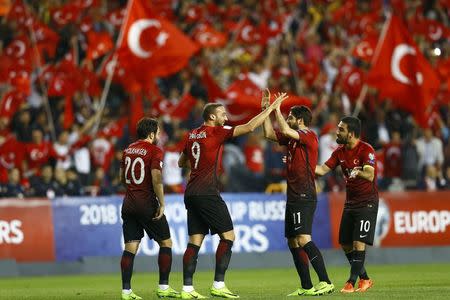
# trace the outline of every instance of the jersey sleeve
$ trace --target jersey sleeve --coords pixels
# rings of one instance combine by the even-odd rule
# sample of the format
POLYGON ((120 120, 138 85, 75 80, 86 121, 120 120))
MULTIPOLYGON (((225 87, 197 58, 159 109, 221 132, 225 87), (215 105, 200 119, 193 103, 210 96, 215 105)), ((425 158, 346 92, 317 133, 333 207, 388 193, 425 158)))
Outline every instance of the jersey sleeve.
POLYGON ((153 154, 152 159, 150 163, 150 167, 151 169, 155 169, 162 170, 163 164, 163 151, 159 148, 156 147, 153 154))
POLYGON ((376 158, 374 149, 372 147, 368 146, 364 148, 364 151, 362 151, 362 155, 363 157, 361 158, 362 164, 363 166, 368 165, 374 167, 375 167, 376 162, 376 158))
POLYGON ((287 145, 289 141, 289 138, 288 138, 281 133, 282 132, 278 130, 274 130, 275 133, 279 144, 285 146, 283 145, 287 145))
POLYGON ((339 162, 339 161, 337 153, 337 148, 332 154, 331 156, 325 163, 326 166, 333 170, 338 166, 339 162))
POLYGON ((220 144, 221 143, 233 137, 234 129, 234 127, 228 126, 217 126, 215 129, 215 136, 218 140, 220 144))

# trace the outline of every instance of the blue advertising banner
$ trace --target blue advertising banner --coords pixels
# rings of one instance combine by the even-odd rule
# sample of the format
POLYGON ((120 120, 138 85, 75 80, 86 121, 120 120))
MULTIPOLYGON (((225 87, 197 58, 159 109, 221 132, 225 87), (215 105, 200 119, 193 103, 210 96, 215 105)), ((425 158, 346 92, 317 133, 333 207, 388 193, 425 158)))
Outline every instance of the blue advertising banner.
MULTIPOLYGON (((97 197, 57 198, 52 202, 56 255, 56 261, 72 261, 88 256, 120 256, 123 249, 123 242, 120 213, 122 201, 122 196, 112 196, 110 197, 97 197)), ((233 253, 252 252, 283 251, 287 250, 284 232, 285 194, 269 194, 250 193, 248 194, 222 194, 229 208, 234 224, 236 238, 233 248, 233 253)), ((169 223, 173 244, 173 254, 182 255, 187 245, 188 237, 186 224, 187 218, 182 195, 167 195, 165 213, 169 223)), ((322 194, 319 198, 313 226, 313 239, 320 248, 332 248, 328 200, 327 196, 322 194)), ((139 254, 144 255, 157 255, 159 248, 156 243, 144 237, 141 243, 139 254)), ((220 239, 216 236, 206 236, 200 253, 214 253, 220 239)))

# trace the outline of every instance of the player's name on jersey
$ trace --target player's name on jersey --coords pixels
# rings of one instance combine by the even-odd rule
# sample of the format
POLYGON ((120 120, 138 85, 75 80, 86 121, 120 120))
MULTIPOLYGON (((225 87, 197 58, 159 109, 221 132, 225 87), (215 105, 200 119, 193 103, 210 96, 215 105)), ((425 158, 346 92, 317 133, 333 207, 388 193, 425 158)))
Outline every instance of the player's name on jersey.
POLYGON ((147 150, 146 149, 138 148, 127 148, 125 151, 126 154, 134 154, 144 156, 147 154, 147 150))
POLYGON ((189 139, 203 139, 207 137, 206 132, 204 131, 201 132, 197 134, 195 133, 190 133, 189 135, 189 139))

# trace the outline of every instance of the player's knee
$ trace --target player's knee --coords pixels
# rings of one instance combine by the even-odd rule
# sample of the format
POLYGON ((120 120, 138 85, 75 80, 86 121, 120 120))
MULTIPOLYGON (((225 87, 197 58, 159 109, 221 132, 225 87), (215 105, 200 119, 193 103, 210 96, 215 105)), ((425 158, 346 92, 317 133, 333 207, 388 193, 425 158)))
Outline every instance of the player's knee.
POLYGON ((172 246, 172 241, 171 239, 167 239, 165 240, 159 241, 158 243, 160 247, 166 247, 171 248, 172 246))
POLYGON ((221 239, 225 239, 227 240, 234 241, 235 239, 235 235, 233 230, 232 230, 222 233, 219 235, 221 239))
POLYGON ((289 247, 290 248, 296 248, 300 246, 299 244, 295 238, 289 238, 287 239, 287 243, 289 247))
POLYGON ((139 247, 140 241, 131 241, 133 242, 129 242, 125 243, 125 251, 135 254, 136 254, 139 247))
POLYGON ((360 251, 364 251, 365 249, 365 243, 363 242, 358 241, 354 241, 353 244, 353 250, 360 251))
POLYGON ((341 244, 341 247, 345 253, 349 253, 349 252, 353 251, 353 246, 350 244, 344 244, 346 245, 341 244))
POLYGON ((303 247, 304 246, 311 241, 311 236, 309 235, 300 235, 296 237, 297 242, 299 245, 303 247))
POLYGON ((189 236, 189 243, 199 246, 201 246, 204 238, 204 235, 200 234, 197 234, 189 236))

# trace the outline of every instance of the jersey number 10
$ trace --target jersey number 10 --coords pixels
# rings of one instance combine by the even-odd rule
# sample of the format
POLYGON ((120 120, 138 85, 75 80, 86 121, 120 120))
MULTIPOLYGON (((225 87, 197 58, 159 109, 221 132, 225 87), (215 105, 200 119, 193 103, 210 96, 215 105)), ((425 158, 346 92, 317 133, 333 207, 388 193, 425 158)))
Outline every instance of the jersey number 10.
POLYGON ((140 156, 136 158, 132 161, 130 157, 126 156, 125 159, 125 166, 126 164, 125 173, 125 180, 126 184, 130 184, 132 179, 132 182, 137 185, 140 184, 144 181, 145 175, 145 165, 143 160, 140 156), (136 176, 135 171, 138 164, 139 164, 140 172, 139 178, 136 178, 136 176), (128 176, 128 175, 130 168, 131 166, 131 181, 128 176))

